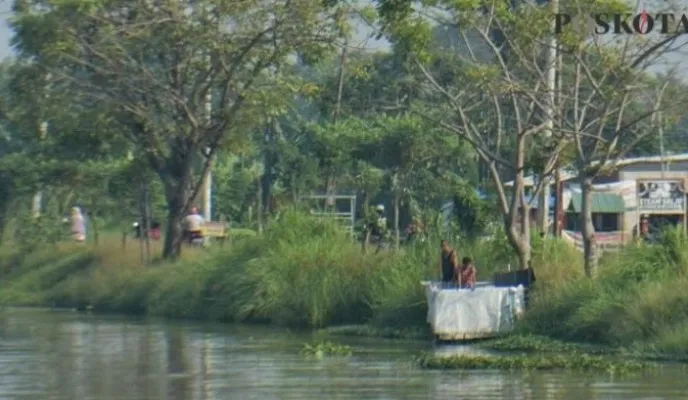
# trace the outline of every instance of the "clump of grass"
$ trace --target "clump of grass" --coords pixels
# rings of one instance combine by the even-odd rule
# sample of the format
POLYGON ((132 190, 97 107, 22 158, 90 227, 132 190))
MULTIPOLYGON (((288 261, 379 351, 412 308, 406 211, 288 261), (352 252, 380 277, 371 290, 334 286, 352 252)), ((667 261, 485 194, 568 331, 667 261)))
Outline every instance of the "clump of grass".
POLYGON ((347 357, 352 355, 352 349, 348 346, 325 341, 321 342, 309 344, 309 343, 304 344, 301 350, 301 354, 310 357, 317 359, 322 359, 325 357, 330 356, 347 357))
POLYGON ((417 362, 422 368, 431 369, 458 369, 479 370, 492 369, 511 370, 515 369, 540 370, 573 369, 578 370, 600 370, 612 373, 625 372, 652 367, 652 364, 629 360, 614 360, 606 357, 578 354, 565 356, 561 355, 539 355, 505 356, 486 356, 470 355, 442 356, 424 355, 417 358, 417 362))
POLYGON ((212 313, 216 318, 243 321, 266 321, 282 324, 309 327, 320 327, 334 324, 363 322, 371 317, 371 282, 375 280, 387 260, 399 258, 397 254, 362 255, 360 249, 333 221, 309 218, 293 213, 285 213, 281 220, 272 222, 263 237, 243 243, 230 252, 219 254, 211 261, 218 265, 212 278, 213 285, 210 296, 212 313))
POLYGON ((501 338, 480 342, 476 345, 483 348, 505 352, 549 353, 562 353, 571 354, 575 353, 592 355, 613 354, 617 350, 607 347, 578 343, 565 342, 541 336, 529 335, 512 335, 501 338))
POLYGON ((647 358, 663 361, 671 361, 688 362, 688 323, 684 322, 680 322, 672 326, 667 327, 659 331, 652 343, 640 344, 629 348, 626 352, 633 355, 640 354, 647 358))

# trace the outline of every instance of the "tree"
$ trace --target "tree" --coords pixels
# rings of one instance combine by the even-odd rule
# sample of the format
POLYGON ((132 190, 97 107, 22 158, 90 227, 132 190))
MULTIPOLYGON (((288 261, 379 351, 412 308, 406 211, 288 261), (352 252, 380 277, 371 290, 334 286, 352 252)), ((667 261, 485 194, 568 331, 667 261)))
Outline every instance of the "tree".
POLYGON ((167 226, 163 257, 174 257, 180 253, 182 217, 196 196, 212 156, 231 138, 254 125, 254 121, 264 110, 289 99, 299 88, 299 81, 283 75, 277 76, 269 71, 298 53, 320 53, 328 49, 337 30, 334 23, 318 0, 294 2, 280 0, 232 2, 213 0, 186 2, 164 0, 156 3, 137 0, 83 2, 31 2, 17 0, 15 4, 14 41, 22 57, 33 59, 45 66, 68 91, 108 105, 117 121, 127 128, 123 133, 143 154, 164 185, 168 209, 167 226), (202 168, 194 168, 194 160, 201 153, 204 160, 202 168))
MULTIPOLYGON (((505 3, 488 1, 472 2, 397 2, 380 0, 379 9, 385 22, 386 34, 397 43, 403 43, 424 78, 417 84, 421 93, 412 104, 412 109, 471 145, 478 156, 488 167, 493 189, 496 193, 507 236, 517 254, 522 268, 529 267, 531 258, 530 241, 530 204, 526 201, 524 178, 529 169, 534 170, 541 176, 549 176, 563 147, 557 145, 543 150, 541 162, 533 163, 529 152, 548 131, 551 113, 547 103, 546 77, 542 70, 545 47, 542 42, 547 38, 550 25, 545 11, 531 5, 512 7, 505 3), (450 38, 444 46, 430 40, 441 27, 450 38), (512 178, 514 183, 509 189, 504 183, 512 178), (419 3, 420 7, 411 7, 409 3, 419 3)), ((539 193, 541 186, 540 182, 533 193, 539 193)))
MULTIPOLYGON (((121 215, 120 211, 125 204, 123 196, 109 196, 108 187, 112 178, 118 174, 131 145, 121 136, 120 124, 108 116, 107 110, 101 103, 94 103, 76 93, 63 97, 67 93, 51 84, 45 69, 36 63, 14 62, 7 66, 4 84, 6 102, 3 114, 3 121, 7 131, 8 146, 4 149, 11 151, 0 166, 0 175, 4 175, 3 210, 11 201, 19 216, 29 204, 29 196, 38 191, 42 192, 41 202, 46 212, 40 214, 41 219, 26 220, 35 228, 47 227, 62 219, 72 205, 85 206, 96 238, 98 229, 96 214, 109 215, 115 219, 121 215), (38 129, 45 123, 47 130, 38 129)), ((141 175, 143 171, 139 167, 135 173, 141 175)))
POLYGON ((348 123, 351 155, 354 160, 363 161, 383 172, 382 180, 393 202, 394 222, 394 229, 398 243, 400 231, 400 208, 403 204, 410 205, 418 202, 428 204, 427 199, 433 197, 448 198, 453 194, 449 191, 441 191, 448 188, 445 184, 448 176, 457 174, 463 165, 462 150, 454 136, 449 136, 442 130, 434 129, 418 116, 410 114, 398 116, 382 116, 366 119, 350 119, 348 123))
MULTIPOLYGON (((553 61, 551 55, 554 14, 558 10, 529 3, 511 4, 493 1, 465 2, 397 2, 380 0, 378 8, 385 22, 386 32, 393 40, 404 43, 415 56, 417 66, 425 76, 424 89, 429 95, 434 94, 434 102, 415 102, 418 112, 469 142, 487 165, 505 222, 505 229, 510 242, 518 254, 521 266, 526 267, 530 261, 529 206, 526 202, 523 181, 526 170, 541 177, 532 195, 534 200, 565 149, 575 141, 582 179, 590 189, 591 180, 608 161, 622 156, 637 145, 639 136, 633 127, 646 120, 652 122, 657 111, 656 101, 639 100, 648 93, 646 86, 632 93, 630 82, 640 84, 648 80, 638 72, 640 63, 646 66, 657 59, 650 56, 666 50, 676 36, 665 36, 653 41, 646 38, 642 43, 617 47, 614 42, 593 36, 585 29, 567 32, 558 37, 565 58, 563 65, 578 71, 578 80, 567 78, 564 71, 558 71, 564 83, 559 94, 552 91, 548 74, 553 61), (437 48, 428 38, 442 27, 452 39, 437 48), (632 102, 645 111, 632 116, 629 106, 632 102), (513 176, 513 183, 508 194, 503 182, 513 176), (599 133, 596 140, 590 137, 589 128, 599 133), (554 126, 558 115, 560 124, 554 126)), ((628 12, 627 4, 615 1, 595 2, 584 0, 565 4, 565 11, 584 9, 602 13, 628 12)), ((589 264, 586 270, 591 275, 593 268, 589 264)), ((590 251, 586 249, 586 260, 590 260, 590 251)))
MULTIPOLYGON (((595 178, 615 168, 615 163, 634 151, 645 141, 649 139, 656 141, 663 124, 676 125, 683 116, 687 105, 684 87, 671 71, 661 75, 651 75, 647 70, 662 64, 661 57, 683 44, 675 43, 678 35, 660 35, 654 38, 628 36, 618 43, 610 43, 598 37, 590 38, 587 31, 568 30, 562 35, 561 46, 564 62, 560 73, 565 82, 558 96, 560 103, 558 107, 560 118, 553 140, 571 145, 582 191, 581 221, 586 275, 593 277, 597 272, 598 260, 592 218, 592 186, 595 178)), ((588 4, 594 11, 605 5, 596 3, 588 4)))

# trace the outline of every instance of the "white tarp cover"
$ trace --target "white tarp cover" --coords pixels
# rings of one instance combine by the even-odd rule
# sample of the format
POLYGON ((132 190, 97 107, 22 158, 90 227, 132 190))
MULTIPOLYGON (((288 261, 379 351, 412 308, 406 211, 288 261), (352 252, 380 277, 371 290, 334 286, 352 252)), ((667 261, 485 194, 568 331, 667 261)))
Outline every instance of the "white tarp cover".
POLYGON ((457 336, 481 334, 496 334, 505 333, 513 329, 516 316, 524 311, 524 286, 501 288, 488 285, 479 285, 473 290, 468 289, 442 288, 440 282, 422 282, 426 289, 428 308, 427 322, 431 325, 434 333, 438 335, 453 335, 457 336))

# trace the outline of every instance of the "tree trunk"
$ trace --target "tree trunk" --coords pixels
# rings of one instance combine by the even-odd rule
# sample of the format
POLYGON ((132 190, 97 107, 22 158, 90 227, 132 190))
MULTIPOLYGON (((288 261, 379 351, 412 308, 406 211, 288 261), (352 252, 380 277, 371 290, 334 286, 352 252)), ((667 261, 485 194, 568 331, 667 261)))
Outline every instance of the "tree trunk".
POLYGON ((530 208, 522 202, 522 206, 518 216, 518 224, 510 224, 510 218, 507 218, 505 224, 505 229, 507 236, 509 242, 517 253, 520 269, 526 269, 531 267, 530 225, 530 208))
POLYGON ((187 188, 187 182, 184 181, 180 184, 165 184, 165 192, 168 208, 166 233, 164 243, 163 254, 163 258, 170 259, 176 259, 181 253, 181 248, 183 236, 182 223, 186 210, 187 201, 189 197, 189 191, 187 188))
POLYGON ((262 195, 262 191, 263 187, 262 186, 260 178, 257 183, 257 188, 258 192, 256 198, 257 205, 256 207, 257 229, 259 233, 263 231, 263 212, 262 195))
POLYGON ((271 203, 272 191, 273 183, 275 179, 273 169, 275 164, 273 161, 273 157, 267 154, 265 156, 265 169, 263 174, 260 180, 261 190, 261 198, 262 208, 261 212, 265 215, 269 214, 273 211, 271 208, 271 203))
POLYGON ((598 265, 597 250, 597 246, 595 238, 595 229, 592 218, 592 200, 593 196, 592 185, 592 179, 582 174, 581 179, 581 203, 582 203, 580 216, 581 220, 582 238, 584 250, 584 266, 586 276, 593 278, 597 275, 598 265))
POLYGON ((550 231, 549 230, 549 215, 550 181, 548 177, 541 176, 539 177, 545 181, 538 196, 537 225, 537 230, 541 233, 548 235, 550 231))
POLYGON ((523 173, 521 169, 514 178, 514 186, 512 189, 512 198, 508 207, 508 212, 504 219, 504 226, 508 241, 516 252, 521 269, 526 269, 531 267, 530 208, 525 199, 523 173))
POLYGON ((92 211, 90 216, 91 226, 93 232, 94 244, 96 246, 98 246, 99 242, 99 228, 98 224, 96 220, 96 212, 92 211))
POLYGON ((510 201, 506 204, 506 196, 503 189, 501 177, 494 164, 490 166, 490 174, 493 181, 497 186, 500 196, 504 218, 504 229, 508 240, 518 257, 519 265, 521 269, 526 269, 531 267, 530 209, 524 195, 524 170, 522 167, 524 163, 525 146, 522 140, 517 143, 516 164, 519 168, 513 178, 513 184, 510 201))
POLYGON ((399 249, 400 241, 400 231, 399 226, 400 222, 399 219, 400 203, 400 199, 398 194, 395 194, 394 201, 394 216, 395 238, 395 246, 397 250, 399 249))
POLYGON ((6 226, 7 224, 7 212, 4 205, 0 205, 0 245, 2 245, 4 240, 6 226))
POLYGON ((564 211, 563 210, 563 183, 561 178, 561 174, 558 165, 557 167, 555 178, 555 192, 556 190, 555 198, 556 202, 555 209, 555 218, 554 235, 557 237, 561 237, 563 226, 564 211))
MULTIPOLYGON (((345 36, 340 59, 338 73, 338 84, 337 95, 332 115, 332 122, 334 126, 338 121, 341 109, 344 83, 345 83, 345 71, 347 59, 348 40, 345 36)), ((338 171, 336 166, 329 165, 327 169, 326 187, 325 190, 327 196, 336 196, 336 176, 338 171)), ((336 213, 336 208, 334 204, 327 204, 330 202, 326 200, 326 205, 325 210, 330 209, 330 205, 332 210, 336 213)))
POLYGON ((275 168, 278 162, 278 154, 274 146, 281 129, 279 122, 273 119, 269 128, 267 128, 264 134, 265 145, 264 160, 264 167, 263 174, 261 178, 262 192, 262 214, 267 215, 273 211, 271 206, 272 190, 276 177, 275 168))
POLYGON ((0 244, 4 243, 3 242, 5 231, 7 224, 8 214, 11 198, 10 190, 5 187, 0 187, 0 244))
POLYGON ((361 214, 359 215, 362 215, 364 221, 368 221, 369 215, 369 205, 370 199, 369 190, 364 190, 361 196, 362 200, 359 206, 360 208, 361 206, 361 214))
POLYGON ((345 81, 345 71, 347 60, 348 39, 345 36, 340 57, 338 72, 338 83, 337 96, 335 102, 335 106, 333 111, 332 120, 333 123, 336 124, 341 110, 342 97, 343 93, 343 89, 345 81))
POLYGON ((143 213, 144 217, 142 223, 142 227, 145 233, 144 237, 146 250, 146 262, 149 263, 151 262, 151 247, 150 242, 151 220, 149 198, 149 188, 145 186, 143 193, 143 213))

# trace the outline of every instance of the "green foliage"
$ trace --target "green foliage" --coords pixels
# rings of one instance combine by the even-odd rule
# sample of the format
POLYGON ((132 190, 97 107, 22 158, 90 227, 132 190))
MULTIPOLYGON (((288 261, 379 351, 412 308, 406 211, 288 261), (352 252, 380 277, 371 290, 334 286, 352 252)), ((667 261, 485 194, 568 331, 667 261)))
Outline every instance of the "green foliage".
MULTIPOLYGON (((256 321, 298 326, 319 327, 343 324, 373 323, 374 328, 388 336, 403 335, 405 331, 423 332, 426 311, 425 296, 419 281, 436 278, 440 236, 431 230, 430 241, 406 248, 397 253, 362 254, 359 246, 331 220, 309 217, 287 210, 270 223, 262 236, 233 237, 231 249, 216 248, 208 253, 187 252, 183 260, 144 268, 140 265, 140 249, 134 244, 122 250, 118 236, 104 236, 101 246, 93 247, 59 244, 73 250, 53 251, 54 257, 50 257, 50 249, 39 248, 36 253, 47 258, 22 260, 14 253, 3 256, 9 265, 18 264, 20 270, 29 269, 33 272, 25 278, 11 274, 0 290, 23 295, 27 304, 51 304, 82 308, 89 306, 95 311, 143 312, 171 317, 202 318, 224 321, 256 321), (37 286, 40 290, 23 294, 24 280, 37 281, 54 269, 62 271, 60 279, 47 286, 37 286), (72 254, 82 254, 88 260, 86 268, 73 266, 72 254)), ((505 261, 494 258, 502 241, 475 244, 461 243, 458 247, 459 253, 472 256, 477 260, 479 279, 489 279, 494 271, 504 269, 505 261)), ((552 279, 544 272, 555 267, 543 264, 540 279, 552 279)))
POLYGON ((301 354, 319 360, 327 356, 335 356, 346 357, 352 355, 352 349, 348 346, 334 343, 327 341, 316 343, 306 343, 301 350, 301 354))
POLYGON ((564 369, 602 371, 610 373, 625 373, 655 367, 655 365, 631 360, 617 360, 606 357, 583 355, 544 355, 500 356, 460 355, 448 357, 431 355, 418 357, 417 363, 423 368, 433 369, 485 370, 489 369, 522 370, 559 370, 564 369))
POLYGON ((39 246, 43 244, 54 244, 65 239, 71 232, 70 227, 58 219, 42 218, 36 219, 31 215, 25 214, 15 221, 15 228, 13 234, 13 239, 22 251, 31 252, 39 246))
MULTIPOLYGON (((154 218, 179 219, 199 182, 206 147, 214 152, 213 218, 225 215, 235 226, 254 228, 258 219, 269 222, 264 236, 239 239, 231 251, 213 253, 199 261, 165 264, 168 273, 135 270, 91 272, 59 284, 48 296, 66 304, 83 303, 105 310, 128 310, 174 316, 199 316, 227 320, 263 320, 303 326, 370 322, 393 329, 424 317, 424 296, 417 282, 435 276, 438 239, 449 238, 458 251, 475 259, 481 279, 518 262, 504 232, 486 228, 505 212, 478 198, 473 187, 485 185, 478 173, 493 163, 501 176, 492 176, 494 188, 513 178, 512 172, 541 171, 557 151, 562 162, 576 161, 582 169, 606 154, 613 158, 627 151, 650 152, 654 141, 640 140, 658 124, 646 113, 665 86, 663 127, 668 129, 682 120, 684 85, 671 76, 651 78, 631 60, 652 45, 632 38, 634 51, 626 52, 588 40, 588 32, 568 28, 559 38, 564 50, 558 124, 549 140, 537 129, 546 114, 543 43, 550 35, 552 9, 481 1, 376 1, 383 32, 392 43, 392 52, 348 51, 340 58, 338 43, 353 34, 347 22, 354 13, 370 21, 370 10, 354 10, 350 4, 313 1, 225 2, 210 0, 185 4, 166 1, 155 5, 113 1, 17 2, 12 23, 21 59, 0 68, 0 231, 11 226, 16 245, 27 252, 58 241, 69 232, 59 222, 66 210, 75 203, 85 208, 93 222, 123 231, 139 213, 137 197, 142 186, 149 190, 154 218), (302 196, 323 191, 329 182, 338 192, 357 194, 357 218, 367 223, 370 203, 400 204, 401 224, 414 217, 426 224, 429 240, 393 254, 367 255, 330 221, 313 221, 290 210, 307 208, 302 196), (437 212, 440 205, 452 199, 458 212, 448 231, 437 212), (40 189, 45 198, 41 220, 29 217, 30 198, 40 189), (440 9, 445 23, 430 20, 427 13, 440 9), (578 134, 582 145, 556 148, 578 134), (232 29, 218 29, 218 19, 232 18, 232 29), (618 140, 617 120, 627 124, 618 140), (47 133, 41 137, 39 125, 48 121, 47 133), (208 95, 212 98, 211 116, 206 110, 208 95), (340 88, 339 69, 344 72, 345 84, 340 88), (527 149, 523 157, 516 157, 519 146, 527 149), (271 40, 260 40, 268 27, 271 40), (582 125, 590 132, 571 132, 582 125)), ((555 337, 624 343, 643 334, 674 348, 685 327, 673 321, 663 307, 683 305, 679 295, 631 312, 625 304, 633 289, 681 283, 688 256, 681 236, 667 233, 658 247, 625 250, 618 258, 606 261, 600 284, 577 279, 580 255, 557 241, 530 240, 539 284, 533 317, 523 326, 555 337), (661 322, 642 323, 652 311, 661 322)), ((626 10, 622 2, 582 0, 561 5, 564 11, 580 8, 602 11, 626 10)))
MULTIPOLYGON (((294 97, 304 92, 305 83, 298 74, 288 73, 293 54, 321 56, 332 49, 336 37, 346 30, 346 21, 322 6, 319 0, 297 2, 272 1, 269 7, 258 1, 237 3, 208 0, 202 4, 196 2, 183 4, 173 1, 153 6, 136 2, 93 2, 21 3, 12 22, 15 33, 14 42, 22 59, 33 60, 53 75, 46 82, 54 85, 63 98, 73 95, 85 104, 99 103, 108 113, 107 118, 94 118, 96 131, 100 123, 121 127, 115 137, 129 143, 157 174, 165 187, 169 225, 164 256, 177 256, 179 230, 174 228, 192 201, 201 183, 201 162, 220 149, 240 147, 250 132, 270 120, 286 114, 294 97), (220 28, 226 20, 232 20, 231 28, 220 28), (209 96, 211 100, 209 115, 206 109, 209 96)), ((93 145, 113 144, 96 137, 93 145)), ((69 134, 61 134, 58 138, 69 138, 69 134)))
POLYGON ((573 353, 595 355, 609 355, 614 353, 615 349, 607 347, 578 343, 565 342, 559 341, 546 337, 531 335, 513 335, 505 337, 478 343, 478 346, 482 348, 504 352, 541 353, 562 353, 571 354, 573 353))
POLYGON ((602 262, 599 279, 595 281, 583 278, 562 281, 555 290, 542 290, 538 287, 533 295, 532 306, 522 325, 522 330, 565 340, 586 341, 616 345, 651 345, 661 350, 666 343, 666 350, 676 349, 676 332, 680 330, 686 317, 685 308, 688 301, 685 296, 686 274, 688 266, 685 262, 686 237, 681 233, 671 230, 665 233, 662 243, 654 245, 629 246, 618 254, 607 256, 602 262))
POLYGON ((459 227, 464 237, 469 237, 474 238, 484 233, 494 219, 491 215, 489 204, 480 197, 473 187, 464 183, 457 188, 453 199, 454 207, 454 214, 459 227))
POLYGON ((415 326, 397 328, 393 327, 383 327, 368 325, 339 325, 321 329, 319 332, 326 335, 337 336, 370 337, 407 340, 427 340, 432 339, 432 335, 427 327, 415 326))
POLYGON ((213 204, 215 216, 224 215, 231 221, 242 223, 248 223, 245 219, 248 209, 257 193, 257 189, 256 178, 258 174, 255 164, 244 166, 240 161, 233 157, 225 155, 219 157, 213 169, 213 204))

